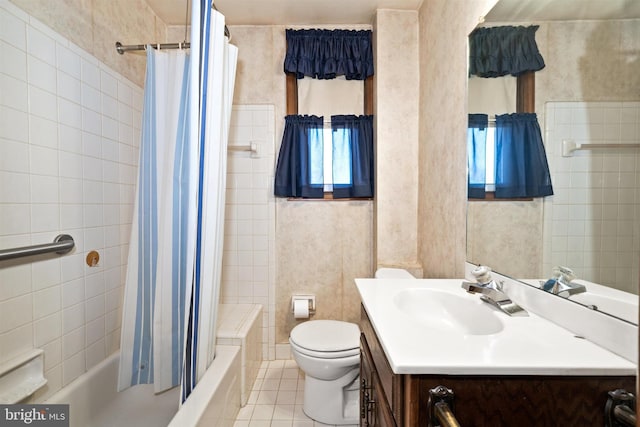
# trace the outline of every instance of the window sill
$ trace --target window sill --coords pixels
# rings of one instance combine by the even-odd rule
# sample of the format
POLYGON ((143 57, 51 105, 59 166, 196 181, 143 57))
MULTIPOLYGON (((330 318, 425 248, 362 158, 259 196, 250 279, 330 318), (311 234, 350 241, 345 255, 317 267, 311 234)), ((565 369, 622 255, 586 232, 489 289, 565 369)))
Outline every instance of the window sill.
POLYGON ((493 202, 512 201, 532 201, 535 199, 533 198, 496 198, 495 196, 495 192, 486 192, 485 194, 485 198, 474 198, 468 197, 468 201, 471 202, 478 202, 489 201, 493 202))
POLYGON ((310 198, 294 197, 290 197, 285 200, 289 201, 373 201, 373 198, 333 198, 333 194, 330 192, 325 192, 323 198, 310 198))

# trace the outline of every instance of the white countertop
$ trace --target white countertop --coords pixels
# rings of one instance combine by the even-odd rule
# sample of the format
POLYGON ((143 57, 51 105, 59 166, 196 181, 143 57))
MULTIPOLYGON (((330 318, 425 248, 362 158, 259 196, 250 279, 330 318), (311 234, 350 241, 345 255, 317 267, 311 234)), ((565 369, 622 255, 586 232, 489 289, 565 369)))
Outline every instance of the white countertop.
POLYGON ((609 375, 636 375, 636 365, 629 361, 583 338, 577 337, 567 330, 531 312, 528 317, 511 317, 491 305, 481 301, 478 295, 469 294, 461 287, 462 279, 423 279, 409 280, 387 279, 355 279, 363 303, 394 373, 401 374, 488 375, 609 375), (489 311, 503 323, 501 332, 485 335, 466 335, 460 332, 433 327, 414 318, 396 306, 393 299, 401 290, 426 287, 438 291, 451 293, 457 297, 463 298, 489 311))

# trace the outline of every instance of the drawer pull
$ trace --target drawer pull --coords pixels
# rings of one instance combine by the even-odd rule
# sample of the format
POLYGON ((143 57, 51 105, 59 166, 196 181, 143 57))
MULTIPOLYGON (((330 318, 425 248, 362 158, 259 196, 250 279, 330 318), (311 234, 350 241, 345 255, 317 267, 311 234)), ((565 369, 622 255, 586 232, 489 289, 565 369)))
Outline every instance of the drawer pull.
POLYGON ((363 378, 360 385, 361 393, 360 416, 364 421, 364 426, 373 425, 370 421, 370 416, 375 409, 375 400, 371 398, 369 391, 373 388, 367 385, 367 381, 363 378))

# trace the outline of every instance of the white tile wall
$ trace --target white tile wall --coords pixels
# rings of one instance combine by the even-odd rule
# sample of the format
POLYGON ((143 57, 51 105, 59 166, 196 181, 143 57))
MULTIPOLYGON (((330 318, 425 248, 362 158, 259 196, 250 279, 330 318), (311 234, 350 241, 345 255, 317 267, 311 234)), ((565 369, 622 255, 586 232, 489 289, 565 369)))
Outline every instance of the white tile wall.
POLYGON ((543 271, 550 272, 553 265, 565 265, 573 269, 580 278, 608 285, 630 292, 635 291, 640 273, 637 260, 640 256, 640 149, 615 148, 575 151, 572 157, 562 157, 562 141, 566 139, 585 144, 640 144, 640 102, 552 102, 545 105, 546 146, 555 195, 545 200, 544 212, 544 248, 543 271))
POLYGON ((142 90, 90 55, 5 0, 0 0, 0 160, 0 249, 51 242, 58 233, 68 233, 74 237, 76 249, 68 255, 0 263, 0 363, 34 347, 45 349, 45 369, 49 384, 38 398, 43 398, 70 382, 119 347, 122 289, 130 229, 141 118, 142 90), (85 256, 91 250, 96 250, 102 255, 99 265, 90 269, 85 263, 85 256))
POLYGON ((259 148, 256 156, 246 152, 229 152, 228 159, 227 188, 225 222, 225 233, 221 295, 221 303, 258 303, 263 305, 262 337, 263 359, 275 359, 275 200, 273 196, 275 120, 273 105, 237 105, 233 107, 229 141, 229 145, 248 145, 255 142, 259 148))

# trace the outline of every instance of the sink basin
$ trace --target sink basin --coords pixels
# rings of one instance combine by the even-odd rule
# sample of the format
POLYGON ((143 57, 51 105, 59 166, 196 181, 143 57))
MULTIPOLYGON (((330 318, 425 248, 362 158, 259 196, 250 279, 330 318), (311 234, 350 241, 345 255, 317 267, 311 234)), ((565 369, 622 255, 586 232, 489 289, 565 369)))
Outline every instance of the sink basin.
POLYGON ((460 296, 449 292, 432 289, 420 288, 409 288, 398 292, 393 298, 394 305, 406 316, 428 328, 446 331, 454 331, 467 335, 491 335, 502 331, 504 325, 500 319, 495 316, 491 307, 475 298, 470 298, 465 295, 460 296))

